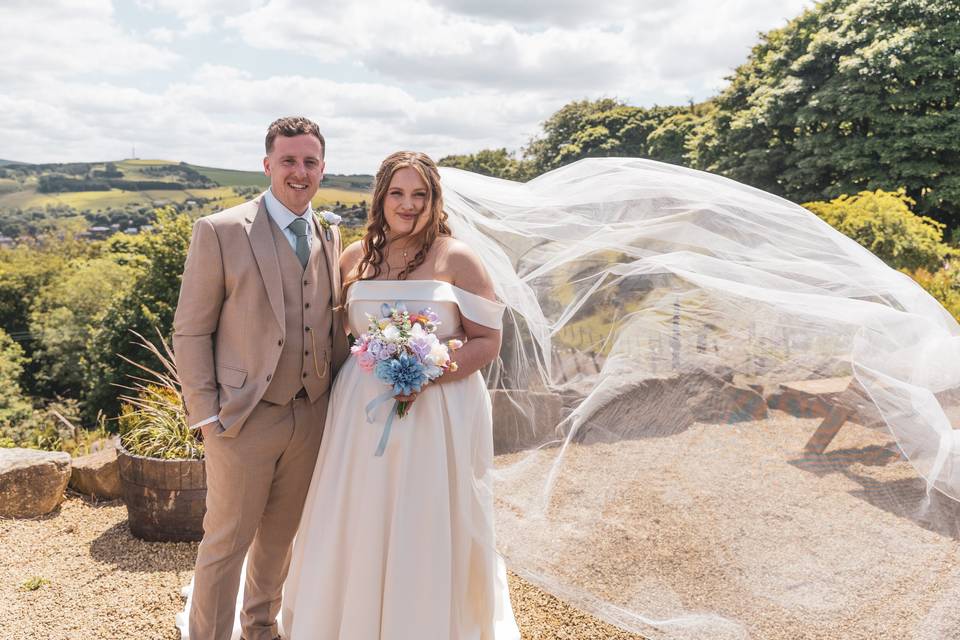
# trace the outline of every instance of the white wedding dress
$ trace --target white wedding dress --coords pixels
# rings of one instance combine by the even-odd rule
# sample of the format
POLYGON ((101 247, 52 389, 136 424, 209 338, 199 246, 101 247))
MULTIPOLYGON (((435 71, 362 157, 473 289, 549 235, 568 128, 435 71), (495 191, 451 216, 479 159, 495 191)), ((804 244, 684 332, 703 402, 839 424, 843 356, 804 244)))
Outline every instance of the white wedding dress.
MULTIPOLYGON (((339 373, 332 391, 323 442, 295 542, 290 571, 285 584, 280 624, 285 640, 520 640, 510 603, 504 566, 494 548, 492 477, 492 418, 489 394, 480 372, 458 381, 427 386, 403 419, 395 419, 383 457, 374 455, 393 402, 381 403, 368 423, 365 407, 388 388, 373 375, 361 369, 351 356, 339 373)), ((482 325, 500 329, 503 306, 444 282, 429 280, 361 281, 351 286, 347 300, 350 329, 355 336, 367 331, 367 313, 379 317, 382 303, 404 302, 412 313, 428 307, 440 316, 438 338, 461 335, 461 315, 482 325)), ((189 600, 176 621, 185 639, 192 584, 183 591, 189 600)))

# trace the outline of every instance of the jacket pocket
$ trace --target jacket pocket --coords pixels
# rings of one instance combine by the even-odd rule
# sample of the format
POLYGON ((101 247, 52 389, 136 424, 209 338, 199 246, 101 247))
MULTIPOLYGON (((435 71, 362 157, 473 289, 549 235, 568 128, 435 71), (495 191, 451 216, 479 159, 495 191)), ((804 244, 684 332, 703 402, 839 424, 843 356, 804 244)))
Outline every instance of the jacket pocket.
POLYGON ((216 365, 216 375, 218 384, 230 387, 239 388, 243 386, 248 371, 223 365, 216 365))

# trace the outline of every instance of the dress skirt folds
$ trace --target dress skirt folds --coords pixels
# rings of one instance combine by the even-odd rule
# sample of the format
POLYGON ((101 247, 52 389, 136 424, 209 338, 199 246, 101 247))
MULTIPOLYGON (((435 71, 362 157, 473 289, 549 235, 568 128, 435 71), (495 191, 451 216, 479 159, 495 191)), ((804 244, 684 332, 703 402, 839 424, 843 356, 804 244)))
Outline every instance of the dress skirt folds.
MULTIPOLYGON (((340 371, 333 387, 321 449, 300 523, 283 596, 281 627, 288 640, 520 640, 510 605, 504 566, 495 553, 492 486, 492 419, 489 395, 480 372, 458 381, 426 386, 403 419, 395 419, 382 457, 374 456, 393 402, 381 403, 367 420, 367 405, 388 388, 374 374, 361 369, 352 356, 340 371)), ((358 281, 351 286, 347 302, 351 333, 359 335, 367 331, 367 313, 379 318, 381 305, 403 302, 412 314, 428 307, 441 318, 436 334, 442 339, 462 335, 461 316, 493 328, 501 328, 502 306, 445 282, 430 280, 358 281)))

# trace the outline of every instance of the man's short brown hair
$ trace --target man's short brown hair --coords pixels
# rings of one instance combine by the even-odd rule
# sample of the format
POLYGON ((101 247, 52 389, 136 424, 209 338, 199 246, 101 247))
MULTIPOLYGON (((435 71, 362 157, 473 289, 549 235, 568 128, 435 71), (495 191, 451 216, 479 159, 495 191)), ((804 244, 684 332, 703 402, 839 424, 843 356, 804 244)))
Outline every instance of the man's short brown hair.
POLYGON ((325 152, 325 140, 319 129, 318 125, 312 121, 304 117, 298 116, 289 116, 280 118, 274 121, 268 128, 265 140, 265 145, 266 153, 270 154, 273 149, 275 139, 279 135, 286 137, 292 137, 305 134, 314 136, 320 141, 321 147, 321 159, 325 152))

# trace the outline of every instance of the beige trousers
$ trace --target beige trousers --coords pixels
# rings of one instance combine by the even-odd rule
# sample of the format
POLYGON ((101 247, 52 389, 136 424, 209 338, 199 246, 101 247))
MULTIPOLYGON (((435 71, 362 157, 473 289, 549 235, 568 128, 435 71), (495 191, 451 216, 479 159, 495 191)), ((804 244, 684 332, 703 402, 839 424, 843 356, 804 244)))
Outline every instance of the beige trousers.
POLYGON ((272 640, 278 636, 276 620, 281 604, 282 587, 288 571, 292 541, 297 529, 321 442, 329 394, 325 394, 313 404, 306 398, 297 398, 283 406, 260 401, 235 438, 217 435, 218 423, 205 428, 205 464, 207 480, 206 512, 203 523, 204 536, 199 546, 189 620, 190 638, 198 640, 229 640, 234 626, 236 602, 243 561, 248 556, 241 617, 244 640, 272 640))

